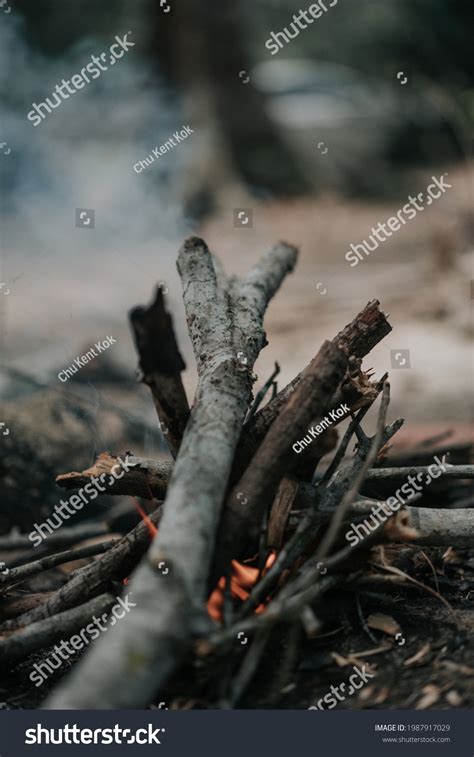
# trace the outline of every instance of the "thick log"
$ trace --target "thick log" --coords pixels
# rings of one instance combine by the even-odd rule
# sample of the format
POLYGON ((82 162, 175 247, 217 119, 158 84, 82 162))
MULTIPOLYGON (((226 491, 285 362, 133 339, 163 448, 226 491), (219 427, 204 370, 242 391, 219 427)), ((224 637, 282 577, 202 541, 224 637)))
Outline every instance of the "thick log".
POLYGON ((409 513, 411 523, 418 533, 415 541, 422 544, 438 546, 451 546, 455 549, 464 548, 474 548, 474 509, 447 509, 407 507, 403 508, 409 513))
MULTIPOLYGON (((474 510, 443 508, 431 508, 417 507, 406 505, 397 512, 408 514, 408 524, 418 533, 413 539, 414 543, 436 546, 451 546, 455 548, 474 548, 474 510)), ((382 519, 370 516, 379 503, 377 500, 366 500, 362 502, 354 502, 345 518, 345 523, 348 528, 352 523, 358 525, 368 519, 372 529, 377 522, 383 523, 382 519)), ((321 529, 327 524, 335 511, 332 509, 315 513, 314 521, 321 529)), ((306 511, 299 510, 291 513, 288 520, 290 529, 295 530, 302 521, 306 511)), ((381 535, 390 538, 390 531, 381 530, 381 535)), ((360 529, 362 535, 361 539, 365 540, 364 531, 360 529)), ((385 522, 389 523, 392 516, 385 522)))

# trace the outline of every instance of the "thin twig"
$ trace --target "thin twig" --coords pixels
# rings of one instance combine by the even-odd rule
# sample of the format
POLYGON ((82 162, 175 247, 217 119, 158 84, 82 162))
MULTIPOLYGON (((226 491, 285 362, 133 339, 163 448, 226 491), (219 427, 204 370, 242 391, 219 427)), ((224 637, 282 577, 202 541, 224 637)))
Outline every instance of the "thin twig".
POLYGON ((369 637, 373 643, 378 643, 376 637, 372 633, 370 629, 365 620, 360 603, 359 594, 360 593, 356 592, 356 606, 359 619, 363 629, 369 637))
POLYGON ((345 516, 358 493, 360 487, 364 481, 368 470, 375 460, 377 456, 384 431, 384 427, 386 415, 390 399, 390 386, 387 381, 384 385, 382 399, 378 416, 376 433, 373 438, 371 447, 363 464, 353 484, 346 493, 343 498, 332 519, 328 529, 318 549, 316 557, 320 561, 327 555, 334 544, 345 516))
POLYGON ((0 574, 0 587, 4 585, 9 586, 16 584, 57 566, 80 559, 95 556, 104 553, 117 543, 117 539, 86 546, 82 548, 69 550, 48 556, 42 558, 18 567, 8 569, 8 574, 0 574))
MULTIPOLYGON (((370 408, 371 408, 376 398, 376 397, 367 405, 362 408, 356 416, 352 416, 352 420, 346 432, 330 465, 324 474, 319 485, 320 485, 330 480, 339 466, 345 455, 348 445, 353 434, 358 427, 370 408)), ((381 391, 387 378, 388 374, 384 374, 376 386, 379 392, 381 391)))
POLYGON ((257 635, 253 641, 233 682, 232 689, 228 701, 224 703, 226 707, 234 707, 242 697, 249 685, 256 672, 266 645, 270 633, 270 629, 264 627, 257 635))
POLYGON ((271 375, 260 390, 258 391, 246 417, 246 422, 248 422, 255 414, 263 400, 266 394, 271 387, 275 387, 275 383, 274 380, 280 372, 280 365, 276 361, 274 370, 271 375))

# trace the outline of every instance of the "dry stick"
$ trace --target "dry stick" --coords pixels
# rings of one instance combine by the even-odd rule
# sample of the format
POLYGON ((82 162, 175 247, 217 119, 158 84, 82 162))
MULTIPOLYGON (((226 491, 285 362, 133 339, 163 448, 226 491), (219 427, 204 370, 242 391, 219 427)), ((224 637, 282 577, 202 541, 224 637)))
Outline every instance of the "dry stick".
MULTIPOLYGON (((147 499, 155 498, 159 500, 164 499, 173 468, 172 462, 141 458, 129 453, 123 453, 119 456, 134 467, 129 470, 107 490, 107 494, 136 496, 147 499)), ((111 470, 117 463, 117 456, 105 451, 99 455, 91 467, 81 472, 71 472, 59 475, 56 479, 57 485, 68 490, 83 487, 101 474, 111 474, 111 470)), ((351 380, 334 396, 334 407, 347 401, 353 412, 363 405, 371 405, 379 391, 378 385, 359 381, 355 383, 351 380)), ((239 465, 234 465, 232 475, 235 476, 239 470, 243 471, 267 430, 263 425, 259 425, 259 435, 249 436, 246 431, 247 425, 243 429, 236 456, 239 465)), ((313 471, 317 461, 333 447, 330 432, 335 429, 329 429, 299 456, 302 460, 308 457, 308 463, 313 462, 313 471)), ((334 426, 344 419, 334 421, 334 426)), ((24 545, 29 546, 25 536, 24 545)), ((289 472, 296 473, 291 466, 289 472)), ((298 458, 294 463, 300 463, 298 458)))
POLYGON ((433 480, 438 479, 470 479, 474 478, 474 465, 452 465, 445 462, 446 467, 443 471, 438 464, 432 464, 437 470, 438 476, 432 476, 428 470, 433 466, 414 466, 395 468, 374 468, 368 471, 366 479, 370 481, 387 481, 406 478, 409 476, 425 475, 430 476, 433 480))
MULTIPOLYGON (((359 369, 361 360, 392 328, 379 308, 379 300, 373 300, 331 341, 346 350, 349 356, 349 364, 346 377, 332 399, 334 408, 346 401, 350 406, 350 413, 366 405, 370 405, 381 391, 377 384, 373 385, 368 381, 368 377, 359 369)), ((302 372, 254 417, 243 429, 231 475, 231 483, 236 483, 242 476, 272 424, 301 382, 304 372, 302 372)), ((308 457, 308 464, 314 461, 313 470, 322 455, 327 451, 328 431, 321 438, 317 439, 311 447, 306 449, 301 458, 308 457)), ((294 470, 290 465, 289 473, 297 474, 299 467, 294 470)), ((217 580, 215 571, 211 580, 217 580)))
POLYGON ((280 365, 276 361, 274 370, 261 389, 257 393, 253 402, 247 414, 246 419, 246 424, 254 416, 266 395, 268 391, 272 386, 276 386, 276 382, 274 380, 280 372, 280 365))
POLYGON ((269 628, 282 621, 286 622, 298 617, 306 604, 311 603, 322 596, 328 591, 339 585, 343 579, 339 576, 328 576, 316 583, 314 581, 310 588, 292 596, 274 598, 264 613, 240 620, 230 627, 217 632, 209 636, 205 643, 207 649, 235 642, 240 632, 250 633, 262 629, 269 628))
POLYGON ((74 634, 90 623, 94 615, 101 615, 112 607, 118 599, 111 594, 105 593, 75 608, 59 614, 52 618, 48 618, 32 624, 6 638, 0 639, 0 665, 4 668, 12 665, 36 650, 46 648, 56 642, 74 634))
POLYGON ((112 540, 107 542, 103 542, 86 546, 82 548, 69 550, 45 557, 18 567, 9 569, 7 574, 0 573, 0 587, 7 586, 21 582, 50 569, 63 564, 77 560, 101 554, 109 550, 119 540, 112 540))
MULTIPOLYGON (((95 562, 76 571, 71 575, 67 583, 58 590, 47 602, 14 620, 3 624, 0 630, 11 630, 59 613, 76 605, 107 590, 112 580, 119 581, 127 577, 139 561, 150 544, 151 536, 146 523, 141 522, 131 531, 95 562)), ((149 515, 149 519, 156 525, 160 520, 163 509, 159 508, 149 515)))
POLYGON ((331 406, 331 400, 346 371, 347 365, 347 355, 341 348, 327 341, 323 345, 315 358, 306 369, 297 389, 274 422, 243 477, 235 486, 228 498, 217 541, 218 551, 213 572, 213 584, 222 575, 228 562, 233 558, 239 558, 245 545, 254 540, 265 508, 274 498, 278 485, 294 454, 292 443, 307 430, 308 426, 315 417, 323 417, 331 406))
POLYGON ((130 586, 138 607, 112 629, 106 641, 100 641, 46 705, 52 708, 113 708, 145 705, 192 646, 192 634, 206 618, 204 606, 211 553, 236 446, 251 395, 253 365, 266 340, 262 324, 268 302, 296 262, 296 250, 282 242, 266 254, 243 281, 219 277, 219 286, 209 251, 202 239, 192 238, 186 241, 178 256, 178 269, 181 275, 188 326, 196 358, 199 377, 195 400, 168 488, 165 511, 158 533, 147 556, 132 578, 130 586), (248 363, 242 371, 238 352, 244 353, 248 363), (164 560, 169 570, 165 576, 158 567, 164 560))
POLYGON ((447 546, 470 548, 474 548, 474 510, 458 509, 440 509, 407 507, 403 509, 409 513, 411 524, 419 534, 414 540, 417 543, 429 545, 447 546))
MULTIPOLYGON (((328 445, 326 440, 330 433, 335 431, 335 427, 358 409, 372 403, 376 398, 380 390, 377 383, 370 382, 368 376, 360 370, 360 359, 349 356, 349 363, 346 375, 333 397, 331 405, 335 408, 344 404, 349 405, 349 411, 334 422, 332 427, 325 432, 295 460, 295 464, 299 466, 299 460, 312 455, 316 457, 313 471, 316 466, 318 455, 318 448, 324 448, 328 445), (354 360, 357 365, 354 369, 354 360)), ((241 478, 276 417, 273 411, 281 412, 296 389, 289 384, 290 390, 286 393, 288 387, 281 392, 251 419, 243 428, 230 481, 234 483, 241 478), (283 391, 285 402, 278 400, 283 391)), ((310 419, 319 423, 319 419, 310 419)))
MULTIPOLYGON (((384 313, 379 310, 379 300, 373 300, 367 304, 359 314, 332 340, 334 344, 339 346, 347 351, 348 355, 363 359, 392 329, 384 313)), ((255 448, 265 435, 270 427, 302 380, 305 371, 302 371, 261 410, 257 413, 250 424, 246 425, 242 438, 243 444, 251 444, 255 448)))
MULTIPOLYGON (((210 638, 209 643, 218 645, 228 643, 241 631, 250 632, 285 619, 288 613, 292 613, 296 617, 307 602, 318 596, 318 586, 324 584, 326 588, 331 588, 343 579, 336 576, 321 577, 321 560, 319 555, 315 555, 306 562, 300 575, 286 584, 277 598, 272 600, 262 615, 247 618, 239 616, 235 624, 210 638), (335 582, 329 585, 325 582, 331 579, 335 582)), ((446 517, 450 513, 454 513, 450 524, 445 520, 446 528, 451 531, 455 543, 456 538, 470 538, 470 545, 474 540, 474 513, 463 532, 462 519, 466 511, 434 511, 427 509, 409 507, 405 509, 413 520, 413 525, 420 530, 420 536, 417 540, 424 542, 434 536, 433 542, 427 543, 435 543, 434 539, 443 540, 439 525, 435 536, 430 530, 442 512, 446 517)), ((359 552, 368 549, 381 539, 386 524, 382 521, 369 535, 354 546, 348 546, 324 559, 324 569, 330 573, 338 568, 359 552)), ((267 575, 253 591, 245 605, 260 603, 263 597, 263 592, 258 594, 259 586, 266 580, 267 575)), ((381 441, 385 443, 399 428, 399 422, 395 422, 384 431, 381 441)))
MULTIPOLYGON (((275 562, 262 579, 253 589, 247 601, 243 604, 238 617, 244 617, 255 609, 268 595, 273 588, 285 568, 291 566, 302 553, 309 543, 317 536, 320 526, 327 521, 328 510, 319 512, 317 508, 332 503, 339 503, 352 487, 352 482, 364 465, 367 443, 360 446, 354 460, 349 463, 341 469, 321 495, 318 486, 307 485, 299 486, 304 492, 304 502, 307 512, 304 513, 295 533, 282 548, 275 562)), ((391 438, 401 425, 401 421, 397 421, 383 431, 381 441, 384 444, 391 438)), ((311 558, 321 565, 321 557, 311 558)), ((311 561, 307 561, 304 567, 306 573, 311 561)), ((331 514, 336 512, 334 505, 331 510, 331 514)), ((327 566, 327 559, 323 564, 327 566)))
MULTIPOLYGON (((241 609, 239 617, 244 617, 255 609, 273 589, 284 570, 292 565, 305 548, 315 538, 315 531, 324 520, 318 512, 317 507, 320 499, 319 490, 320 485, 326 483, 326 475, 318 486, 308 485, 310 493, 307 497, 307 506, 295 532, 292 536, 280 549, 276 560, 266 574, 255 586, 252 590, 249 597, 241 609)), ((355 429, 370 407, 360 409, 358 414, 351 422, 343 438, 327 473, 327 480, 331 479, 335 468, 334 460, 340 461, 343 457, 355 429)))
MULTIPOLYGON (((468 510, 461 508, 452 508, 438 509, 422 507, 405 506, 397 512, 407 513, 411 527, 415 529, 418 535, 412 540, 416 544, 423 544, 435 546, 453 546, 457 548, 474 548, 474 510, 468 510)), ((355 521, 355 525, 359 525, 364 522, 363 515, 371 515, 379 502, 375 500, 367 500, 363 502, 355 502, 351 507, 346 520, 347 526, 351 525, 350 518, 356 519, 360 514, 361 518, 355 521)), ((271 573, 277 566, 277 560, 262 580, 252 591, 244 606, 249 602, 255 590, 256 606, 261 603, 264 597, 261 592, 268 596, 269 590, 263 583, 274 577, 271 573)), ((329 518, 335 511, 315 511, 313 521, 314 527, 321 527, 327 524, 329 518)), ((292 515, 292 524, 299 527, 305 518, 306 512, 300 511, 292 515)), ((391 513, 380 525, 385 525, 395 513, 391 513)), ((282 568, 287 567, 286 562, 282 568)), ((365 541, 365 536, 360 538, 365 541)), ((285 544, 282 549, 287 549, 285 544)))
POLYGON ((300 593, 317 583, 321 580, 321 576, 331 572, 338 568, 360 551, 366 551, 383 539, 385 523, 379 523, 369 535, 354 546, 347 546, 342 548, 337 552, 325 558, 323 564, 318 555, 314 555, 306 561, 300 569, 298 574, 282 588, 279 596, 284 599, 287 596, 300 593))
POLYGON ((60 475, 56 478, 56 482, 59 486, 68 490, 83 487, 95 477, 105 474, 110 474, 112 470, 117 464, 118 456, 126 460, 129 470, 124 470, 122 478, 116 480, 106 493, 112 495, 125 495, 136 496, 147 499, 155 498, 159 500, 164 499, 173 468, 173 462, 158 461, 137 457, 128 453, 121 456, 114 455, 108 452, 104 452, 99 455, 91 467, 81 472, 72 472, 60 475))
MULTIPOLYGON (((344 457, 353 434, 356 429, 369 410, 373 402, 362 408, 355 417, 353 417, 349 426, 346 431, 344 436, 334 457, 324 474, 321 480, 323 484, 331 480, 332 477, 337 470, 344 457)), ((379 386, 381 390, 387 377, 386 373, 382 378, 379 386)))
POLYGON ((263 629, 255 638, 246 655, 239 670, 232 683, 232 689, 229 697, 221 703, 221 709, 225 709, 234 708, 245 692, 256 672, 267 643, 270 631, 269 629, 263 629))
POLYGON ((8 626, 9 621, 18 617, 25 615, 44 604, 55 592, 41 592, 2 597, 0 617, 8 626))
POLYGON ((284 542, 285 533, 288 520, 298 489, 298 481, 294 478, 286 476, 281 481, 273 503, 267 529, 267 541, 268 547, 277 550, 279 554, 284 542))
MULTIPOLYGON (((304 372, 302 372, 282 390, 243 427, 233 467, 232 477, 238 479, 243 472, 280 411, 300 383, 304 372)), ((348 355, 362 358, 392 330, 383 312, 379 311, 379 300, 373 300, 332 340, 348 351, 348 355)), ((109 494, 127 494, 149 498, 149 489, 158 500, 164 498, 173 467, 171 463, 143 459, 129 455, 128 460, 136 463, 134 471, 128 471, 110 490, 109 494)), ((373 386, 365 380, 362 373, 355 379, 350 369, 347 389, 338 393, 334 399, 336 407, 347 400, 353 412, 363 405, 372 403, 379 391, 377 383, 373 386)), ((109 472, 116 462, 111 458, 105 468, 100 468, 99 461, 104 455, 104 465, 106 453, 102 453, 93 467, 81 473, 69 473, 58 476, 55 483, 67 489, 77 488, 90 482, 91 476, 101 472, 109 472)), ((317 439, 313 446, 319 444, 317 439)))
MULTIPOLYGON (((102 521, 94 523, 86 523, 73 527, 62 527, 59 531, 48 536, 46 544, 50 549, 54 546, 66 546, 87 539, 106 535, 110 529, 102 521)), ((24 534, 14 534, 0 538, 0 550, 11 550, 32 549, 32 542, 28 535, 24 534)))
POLYGON ((377 457, 384 432, 384 425, 387 411, 390 399, 390 385, 386 382, 384 385, 381 404, 377 421, 377 427, 375 436, 373 438, 371 447, 365 460, 352 486, 345 494, 331 521, 330 525, 319 546, 316 555, 316 560, 321 560, 327 555, 337 539, 340 527, 348 510, 358 493, 360 487, 366 477, 367 472, 377 457))
POLYGON ((171 318, 165 308, 162 288, 158 286, 154 302, 146 308, 142 307, 135 307, 129 315, 142 374, 142 380, 151 390, 160 423, 160 427, 168 442, 172 456, 176 458, 189 415, 189 407, 180 373, 185 369, 185 364, 179 351, 171 318))

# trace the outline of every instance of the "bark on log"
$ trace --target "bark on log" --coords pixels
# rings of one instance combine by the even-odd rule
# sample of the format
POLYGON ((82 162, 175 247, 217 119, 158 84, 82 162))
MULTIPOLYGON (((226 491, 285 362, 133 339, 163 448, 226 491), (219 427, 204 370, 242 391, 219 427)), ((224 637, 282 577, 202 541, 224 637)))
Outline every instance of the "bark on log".
POLYGON ((284 477, 279 485, 269 518, 267 533, 267 547, 279 550, 283 543, 287 524, 298 488, 298 481, 290 477, 284 477))
POLYGON ((219 532, 213 577, 216 581, 225 573, 227 565, 233 557, 238 560, 245 545, 253 543, 257 535, 263 513, 274 497, 279 483, 295 454, 292 448, 293 442, 303 435, 313 419, 323 417, 332 407, 332 399, 345 374, 347 366, 347 355, 345 351, 331 342, 325 342, 316 356, 304 372, 298 387, 271 427, 248 468, 229 496, 219 532))
POLYGON ((130 320, 139 357, 139 363, 143 376, 142 380, 151 390, 160 423, 160 427, 169 445, 172 456, 176 458, 189 415, 189 407, 180 373, 186 368, 177 345, 171 317, 165 310, 163 291, 158 286, 154 302, 148 308, 136 307, 130 313, 130 320))
MULTIPOLYGON (((163 500, 173 468, 173 462, 149 460, 123 452, 120 457, 135 467, 130 471, 126 471, 123 477, 107 490, 109 495, 128 495, 151 499, 163 500)), ((360 371, 359 359, 350 358, 348 372, 334 398, 334 405, 349 404, 351 413, 373 401, 376 397, 379 390, 378 384, 370 382, 366 374, 360 371)), ((235 483, 240 478, 264 437, 274 419, 273 414, 265 414, 267 406, 258 412, 252 421, 244 426, 240 437, 231 475, 231 482, 235 483)), ((67 490, 80 488, 91 482, 93 476, 99 477, 101 473, 110 473, 117 461, 117 456, 107 453, 100 453, 93 466, 81 472, 71 472, 57 476, 56 483, 67 490)), ((300 462, 307 461, 310 467, 314 461, 313 470, 320 458, 332 449, 336 438, 335 428, 330 428, 322 435, 295 460, 295 466, 300 462)), ((305 472, 290 466, 288 473, 295 475, 305 472)), ((335 426, 345 418, 334 421, 335 426)))
POLYGON ((133 466, 131 470, 125 471, 123 477, 116 480, 114 484, 106 489, 109 495, 129 495, 149 499, 155 498, 159 500, 164 499, 173 468, 173 463, 166 461, 155 461, 142 458, 126 453, 122 456, 113 455, 107 451, 99 455, 91 467, 81 472, 71 472, 57 476, 56 481, 57 485, 68 490, 81 488, 91 481, 93 476, 98 477, 102 474, 110 474, 116 464, 119 456, 126 461, 128 465, 133 466))
MULTIPOLYGON (((458 509, 447 509, 406 506, 397 512, 407 514, 409 519, 409 525, 416 530, 417 536, 413 539, 414 543, 436 546, 451 546, 455 548, 474 548, 474 510, 458 509)), ((378 501, 374 500, 371 505, 368 504, 369 500, 365 500, 366 504, 361 507, 362 502, 355 502, 346 517, 345 522, 348 526, 353 522, 357 525, 369 519, 378 501)), ((331 509, 315 513, 315 524, 322 528, 328 523, 335 510, 331 509)), ((304 516, 305 511, 290 512, 289 527, 293 530, 297 528, 304 516)), ((370 519, 370 525, 374 528, 374 522, 370 519)), ((382 519, 375 520, 381 523, 382 519)), ((360 538, 364 540, 364 535, 360 538)))
POLYGON ((87 655, 67 682, 57 690, 46 706, 53 708, 108 708, 147 705, 153 694, 191 647, 193 632, 205 617, 204 607, 211 553, 236 446, 251 397, 253 365, 266 340, 262 324, 267 304, 296 262, 296 249, 281 243, 263 257, 243 281, 231 277, 219 287, 210 252, 202 240, 193 238, 186 241, 178 256, 178 269, 181 276, 188 325, 197 363, 199 378, 196 396, 167 492, 165 512, 158 533, 148 554, 132 578, 131 586, 137 606, 87 655), (169 569, 165 576, 158 568, 163 561, 169 569), (239 351, 247 361, 244 366, 239 351))
POLYGON ((99 555, 109 550, 116 542, 114 541, 108 541, 95 544, 89 545, 76 549, 58 553, 54 555, 47 556, 20 566, 9 569, 7 573, 3 571, 0 574, 0 593, 5 590, 1 587, 10 587, 15 584, 25 581, 38 574, 51 569, 57 566, 66 564, 81 559, 99 555))
POLYGON ((12 665, 25 657, 32 652, 50 646, 56 642, 72 635, 90 623, 94 615, 101 615, 112 607, 118 599, 111 594, 103 594, 79 606, 55 616, 32 624, 25 628, 5 638, 0 638, 0 668, 5 668, 12 665))
MULTIPOLYGON (((379 309, 379 300, 373 300, 340 332, 332 339, 333 343, 346 350, 347 354, 356 358, 362 358, 370 352, 374 346, 384 338, 392 329, 386 318, 385 314, 379 309)), ((243 445, 250 448, 250 457, 263 439, 272 424, 301 382, 304 372, 303 370, 263 408, 257 413, 250 423, 245 426, 242 436, 243 445)), ((354 398, 349 397, 349 404, 354 404, 354 398)), ((341 396, 341 402, 348 400, 341 396)))
POLYGON ((409 513, 411 524, 419 532, 414 542, 428 545, 443 546, 451 546, 455 549, 460 548, 474 548, 474 510, 464 509, 442 509, 406 507, 405 510, 409 513))
POLYGON ((3 623, 2 628, 9 626, 10 620, 15 628, 16 626, 16 619, 21 616, 30 612, 34 612, 34 609, 42 606, 55 593, 51 592, 41 592, 24 595, 9 596, 0 598, 0 619, 3 623))
MULTIPOLYGON (((105 535, 110 531, 105 523, 101 521, 99 522, 89 522, 68 528, 63 526, 59 531, 49 535, 46 543, 49 551, 57 547, 64 547, 87 539, 105 535)), ((13 535, 0 537, 0 550, 5 551, 28 550, 28 553, 32 548, 32 544, 28 534, 11 534, 13 535)), ((34 556, 42 552, 42 547, 39 547, 34 556)))
POLYGON ((369 471, 366 478, 367 480, 376 482, 383 481, 396 481, 405 479, 411 476, 416 478, 418 475, 429 476, 434 480, 441 479, 474 479, 474 465, 458 465, 456 466, 446 463, 446 467, 443 471, 437 463, 433 463, 432 466, 414 466, 395 468, 374 468, 369 471), (430 473, 430 469, 433 465, 438 475, 434 476, 430 473))

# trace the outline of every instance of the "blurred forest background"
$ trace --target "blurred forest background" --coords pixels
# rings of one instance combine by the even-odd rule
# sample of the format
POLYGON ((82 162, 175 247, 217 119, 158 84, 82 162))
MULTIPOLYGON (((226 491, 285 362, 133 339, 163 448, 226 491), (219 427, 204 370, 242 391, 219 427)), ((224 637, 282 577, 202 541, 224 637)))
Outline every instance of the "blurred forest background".
MULTIPOLYGON (((132 445, 152 455, 164 448, 146 389, 134 382, 136 359, 127 321, 127 310, 150 299, 155 282, 165 282, 188 370, 184 378, 190 394, 196 382, 175 263, 178 247, 189 233, 201 234, 233 273, 245 271, 263 250, 282 238, 301 247, 300 264, 268 311, 268 344, 257 364, 258 390, 279 361, 282 386, 370 299, 378 297, 395 330, 374 353, 374 370, 379 376, 389 369, 393 386, 391 411, 409 419, 408 434, 450 428, 465 438, 472 415, 472 266, 473 246, 472 135, 474 91, 471 0, 342 0, 273 57, 264 45, 271 32, 283 29, 303 5, 295 0, 219 0, 170 0, 167 14, 161 0, 14 0, 11 14, 2 15, 0 28, 1 134, 11 153, 1 156, 2 182, 1 276, 11 295, 0 297, 1 395, 6 407, 22 407, 11 416, 35 425, 53 450, 54 417, 61 419, 72 443, 64 449, 64 428, 50 457, 48 476, 58 472, 58 456, 69 454, 67 469, 86 465, 98 451, 132 445), (130 29, 135 46, 117 65, 68 100, 35 129, 26 117, 32 102, 42 102, 64 77, 68 78, 130 29), (428 184, 446 171, 452 188, 354 269, 343 258, 351 242, 358 243, 428 184), (56 374, 108 333, 118 344, 63 386, 56 374), (132 167, 184 125, 192 127, 193 135, 139 175, 132 167), (75 208, 95 209, 95 229, 75 228, 75 208), (410 369, 391 367, 391 350, 410 350, 410 369), (234 227, 234 210, 252 211, 252 225, 234 227)), ((57 497, 49 477, 48 492, 57 497)))

